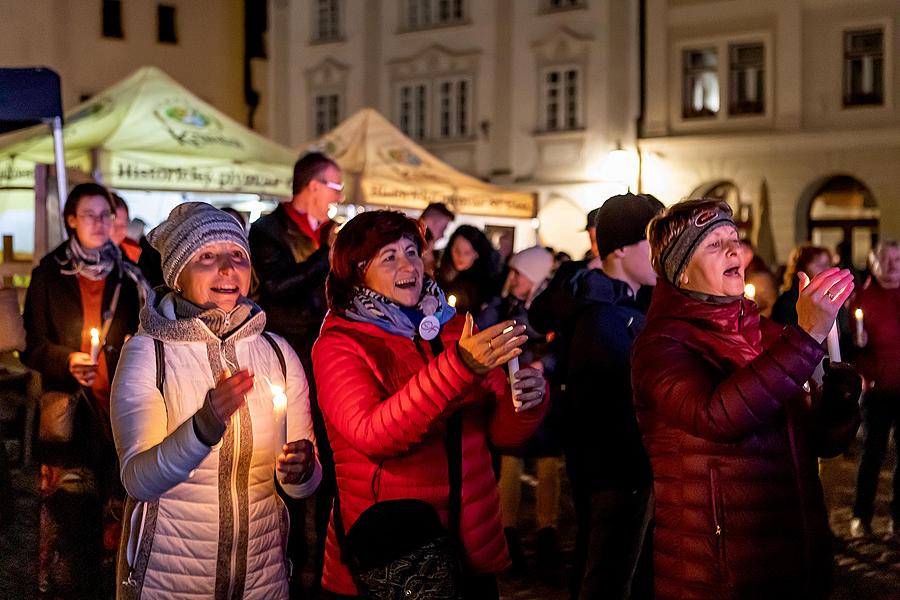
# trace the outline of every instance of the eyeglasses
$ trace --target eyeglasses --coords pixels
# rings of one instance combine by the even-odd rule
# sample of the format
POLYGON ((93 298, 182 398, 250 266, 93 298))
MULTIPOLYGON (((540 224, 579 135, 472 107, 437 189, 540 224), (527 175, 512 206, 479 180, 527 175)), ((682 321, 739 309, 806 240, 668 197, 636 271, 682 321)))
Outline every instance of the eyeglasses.
POLYGON ((340 183, 333 182, 325 180, 317 180, 322 184, 331 189, 338 192, 342 192, 344 189, 344 184, 340 183))
POLYGON ((81 213, 76 215, 76 217, 84 221, 89 221, 95 223, 101 223, 111 221, 114 215, 111 211, 107 211, 97 214, 90 212, 81 213))

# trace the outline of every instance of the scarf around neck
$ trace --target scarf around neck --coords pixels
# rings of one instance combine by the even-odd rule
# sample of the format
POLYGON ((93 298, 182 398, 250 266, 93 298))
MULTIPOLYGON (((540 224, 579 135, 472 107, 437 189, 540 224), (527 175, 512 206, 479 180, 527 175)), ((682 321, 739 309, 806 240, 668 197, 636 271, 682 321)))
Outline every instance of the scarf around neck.
MULTIPOLYGON (((371 323, 390 333, 413 339, 418 333, 417 326, 397 303, 370 289, 361 286, 356 288, 356 293, 344 315, 349 320, 364 323, 371 323)), ((415 308, 427 316, 434 315, 442 326, 455 315, 455 309, 448 305, 443 292, 434 280, 425 276, 422 294, 415 308)))
POLYGON ((201 321, 218 337, 222 339, 242 325, 251 316, 252 304, 248 299, 242 297, 231 311, 226 313, 223 309, 215 307, 211 308, 204 308, 191 302, 179 294, 174 294, 175 315, 178 319, 188 319, 197 318, 201 321))
POLYGON ((71 264, 71 269, 62 268, 62 273, 66 275, 78 275, 94 281, 104 280, 121 262, 121 251, 109 240, 99 248, 93 249, 84 248, 77 239, 77 235, 73 234, 69 239, 66 249, 66 254, 71 264))

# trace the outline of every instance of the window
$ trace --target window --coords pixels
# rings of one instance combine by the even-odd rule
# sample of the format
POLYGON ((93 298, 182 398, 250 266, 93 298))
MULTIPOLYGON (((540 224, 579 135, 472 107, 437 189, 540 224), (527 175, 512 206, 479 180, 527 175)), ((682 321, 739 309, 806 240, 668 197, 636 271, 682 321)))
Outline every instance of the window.
POLYGON ((108 38, 117 38, 122 39, 124 36, 122 25, 122 11, 121 0, 103 0, 102 5, 102 36, 108 38))
POLYGON ((319 94, 314 97, 314 124, 316 136, 321 136, 333 129, 340 123, 340 96, 336 93, 319 94))
POLYGON ((449 25, 463 22, 466 17, 465 0, 407 0, 406 25, 407 29, 420 29, 443 25, 449 25))
POLYGON ((544 0, 543 5, 545 11, 563 10, 571 8, 582 8, 585 4, 584 0, 544 0))
POLYGON ((880 28, 862 30, 848 31, 844 33, 844 94, 843 103, 845 107, 865 105, 882 105, 884 100, 884 31, 880 28))
POLYGON ((403 133, 416 140, 425 140, 428 134, 428 122, 429 91, 426 83, 413 83, 400 86, 398 95, 399 99, 398 115, 399 126, 403 133))
POLYGON ((730 63, 729 115, 744 115, 763 114, 765 110, 765 49, 762 43, 734 44, 729 47, 730 63))
POLYGON ((691 118, 715 116, 719 111, 720 105, 718 71, 718 53, 716 48, 684 50, 683 55, 683 89, 682 114, 685 119, 691 118))
POLYGON ((465 78, 461 79, 452 79, 439 81, 437 86, 438 120, 438 138, 456 138, 469 136, 471 131, 470 118, 471 80, 465 78))
POLYGON ((317 41, 334 41, 340 39, 339 16, 339 0, 316 0, 316 29, 314 39, 317 41))
POLYGON ((578 129, 581 125, 581 76, 579 67, 550 68, 544 72, 543 77, 542 101, 543 107, 542 128, 546 131, 552 131, 578 129))
POLYGON ((158 7, 158 42, 164 43, 177 44, 176 14, 176 6, 161 4, 158 7))

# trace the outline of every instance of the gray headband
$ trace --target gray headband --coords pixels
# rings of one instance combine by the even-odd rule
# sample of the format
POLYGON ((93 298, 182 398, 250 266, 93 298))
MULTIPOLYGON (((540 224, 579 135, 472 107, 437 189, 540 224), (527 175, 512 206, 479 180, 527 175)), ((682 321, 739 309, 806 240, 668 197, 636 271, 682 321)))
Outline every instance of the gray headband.
POLYGON ((688 224, 678 237, 674 239, 663 253, 661 261, 668 281, 679 288, 679 280, 700 242, 717 228, 724 226, 736 226, 730 213, 719 209, 707 209, 693 216, 688 224))

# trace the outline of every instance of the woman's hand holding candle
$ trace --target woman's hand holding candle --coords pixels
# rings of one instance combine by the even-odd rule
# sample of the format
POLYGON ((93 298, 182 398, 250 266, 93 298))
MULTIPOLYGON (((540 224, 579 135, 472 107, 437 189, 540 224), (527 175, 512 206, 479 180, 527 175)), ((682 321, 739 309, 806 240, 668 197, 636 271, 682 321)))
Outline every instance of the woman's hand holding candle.
POLYGON ((543 375, 540 370, 532 367, 520 368, 515 375, 515 383, 513 387, 514 406, 516 412, 522 412, 540 405, 544 398, 546 383, 543 375))
POLYGON ((96 361, 92 359, 88 353, 80 352, 72 352, 68 358, 68 370, 75 380, 81 385, 85 387, 91 387, 96 379, 98 368, 96 361))
POLYGON ((297 484, 305 482, 313 472, 315 462, 313 445, 310 440, 303 439, 285 444, 282 452, 277 458, 277 470, 280 475, 279 480, 286 484, 297 484))

